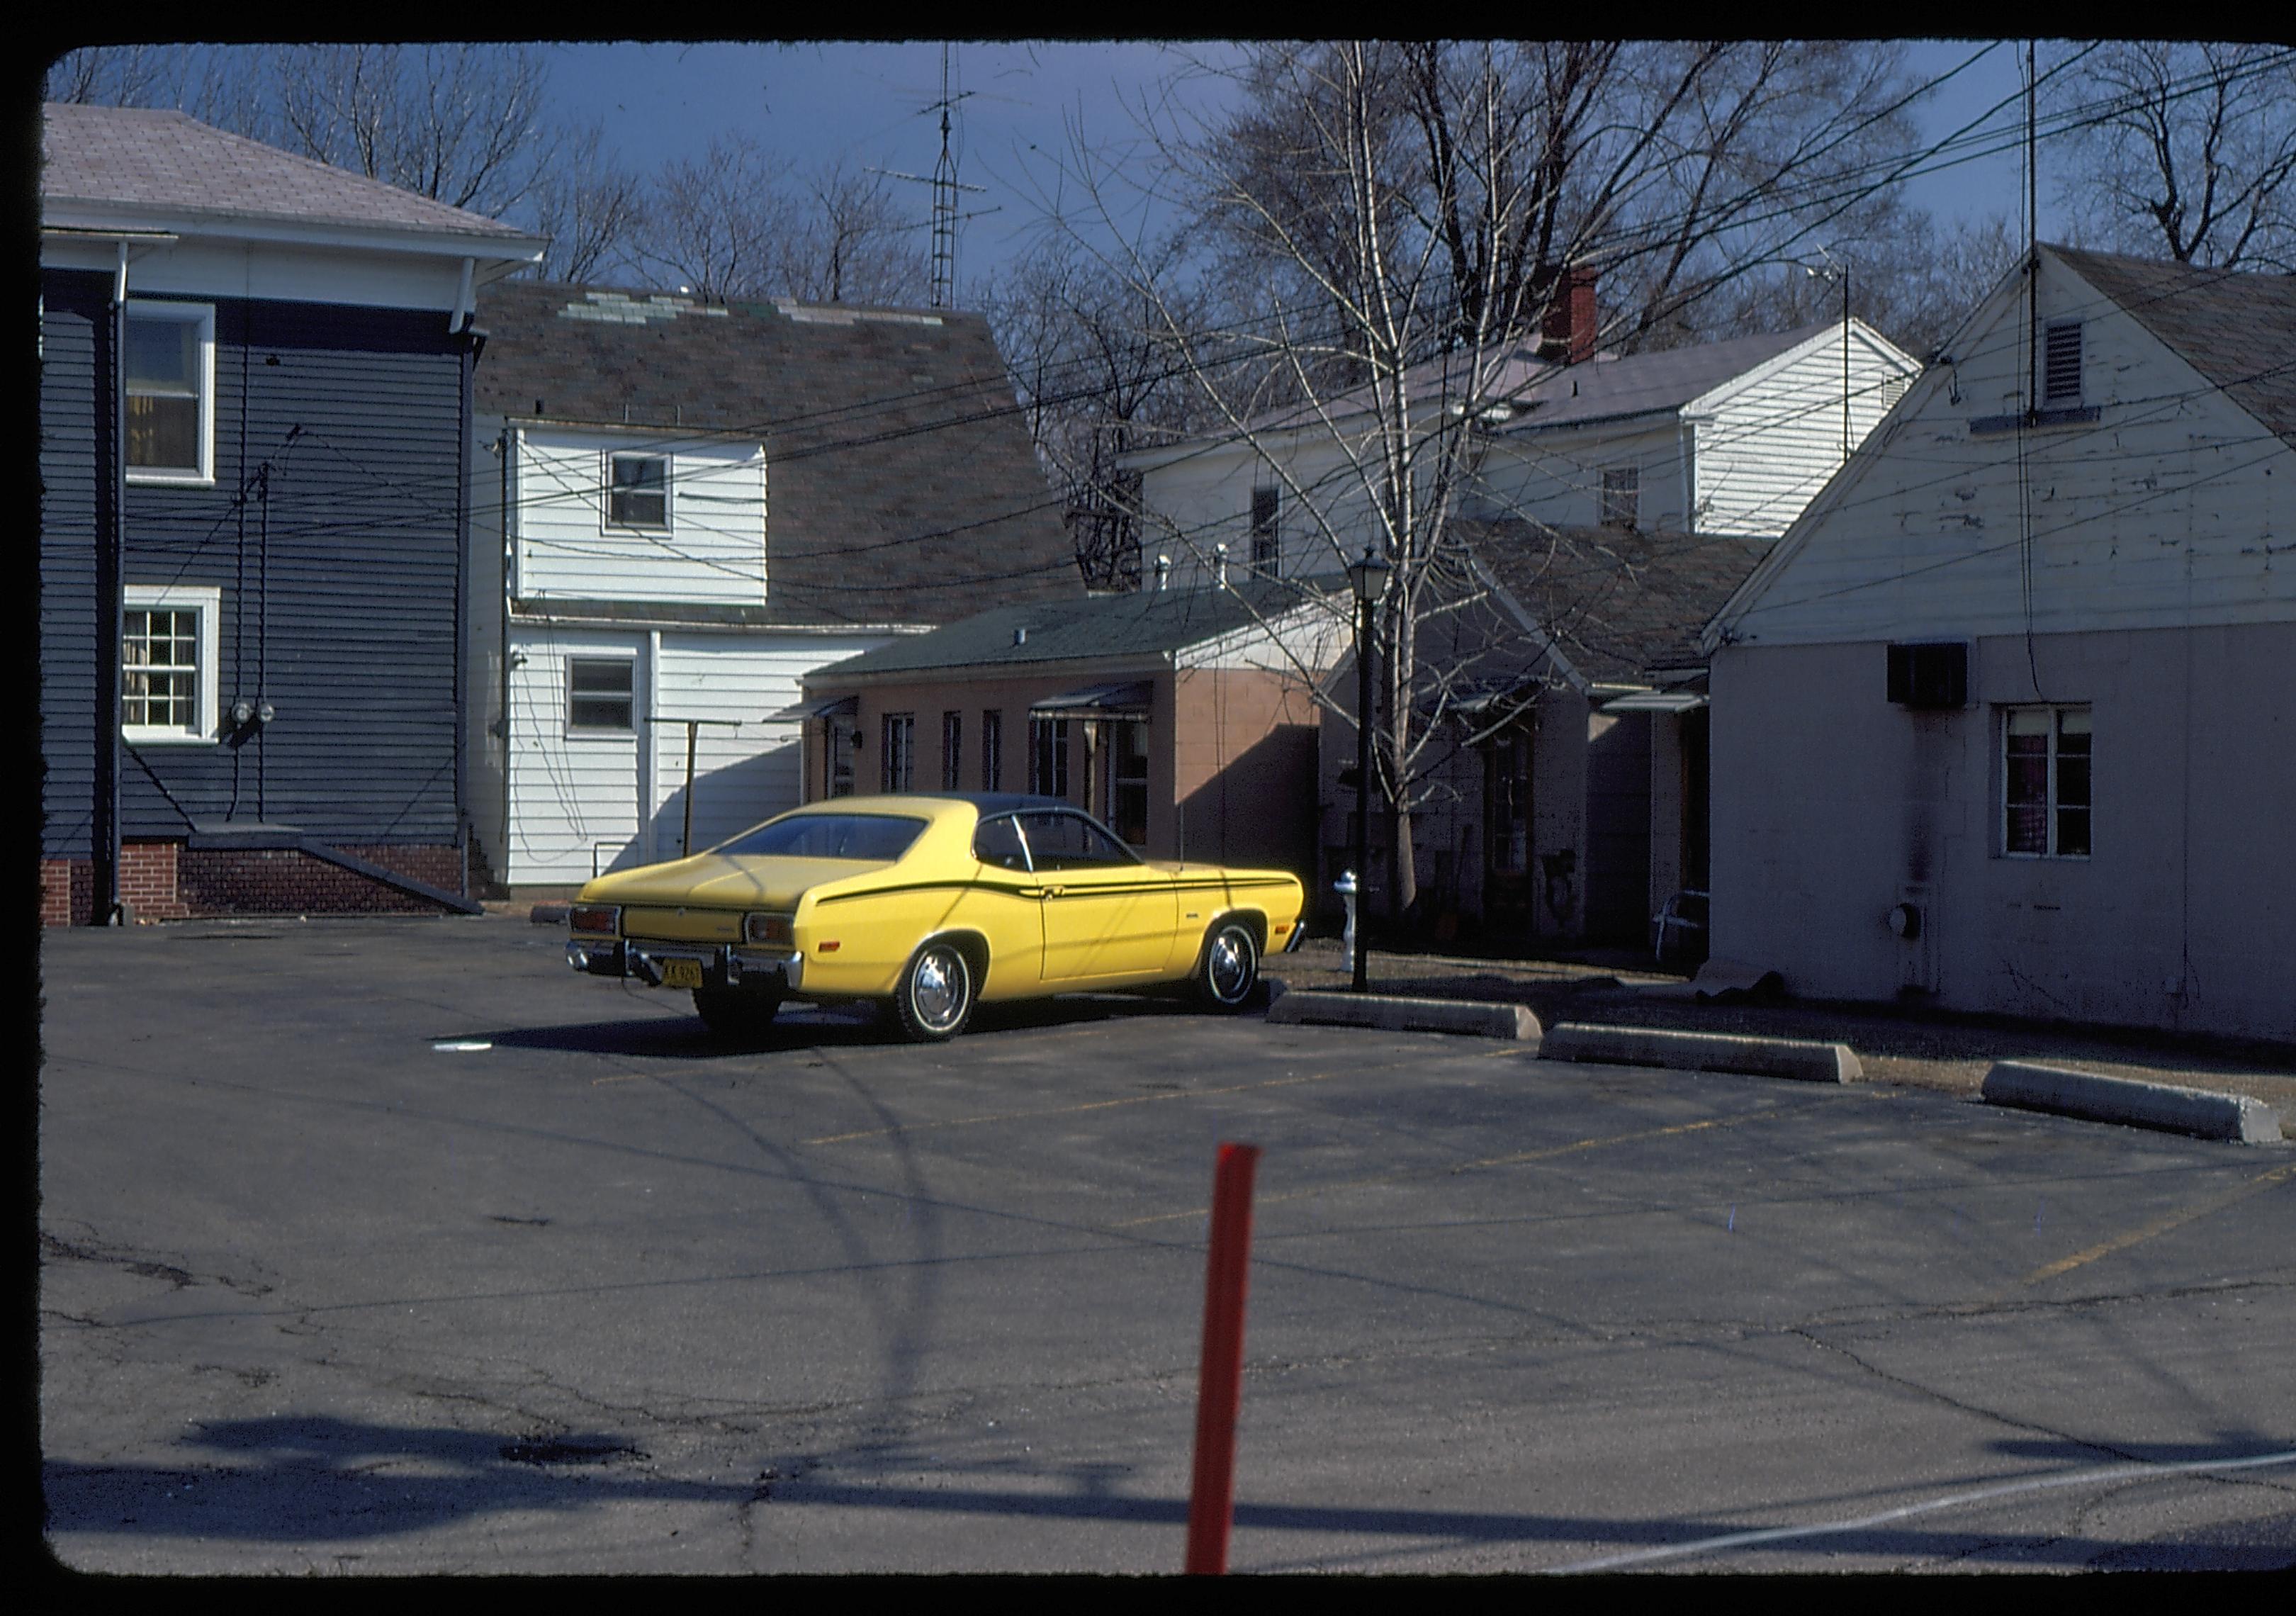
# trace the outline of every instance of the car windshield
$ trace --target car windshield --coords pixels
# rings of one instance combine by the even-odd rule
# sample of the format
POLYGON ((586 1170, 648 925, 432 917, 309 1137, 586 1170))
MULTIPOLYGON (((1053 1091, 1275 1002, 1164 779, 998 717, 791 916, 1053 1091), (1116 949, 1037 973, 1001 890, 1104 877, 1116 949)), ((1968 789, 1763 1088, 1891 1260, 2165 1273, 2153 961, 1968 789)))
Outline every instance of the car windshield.
POLYGON ((761 825, 712 850, 728 856, 810 857, 864 861, 893 861, 903 856, 926 825, 925 820, 902 816, 861 814, 821 813, 791 815, 761 825))

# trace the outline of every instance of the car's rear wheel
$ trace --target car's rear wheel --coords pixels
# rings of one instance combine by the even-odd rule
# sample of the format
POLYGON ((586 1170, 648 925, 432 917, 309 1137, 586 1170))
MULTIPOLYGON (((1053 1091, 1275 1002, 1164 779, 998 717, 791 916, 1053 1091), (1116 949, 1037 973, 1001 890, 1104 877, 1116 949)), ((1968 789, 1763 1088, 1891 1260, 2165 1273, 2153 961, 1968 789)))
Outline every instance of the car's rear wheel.
POLYGON ((1258 984, 1260 950, 1258 934, 1250 923, 1238 918, 1221 921, 1207 936, 1193 982, 1196 997, 1205 1006, 1219 1012, 1236 1012, 1248 1005, 1258 984))
POLYGON ((933 939, 920 947, 903 973, 895 997, 895 1011, 903 1032, 911 1041, 926 1042, 942 1041, 955 1037, 968 1022, 977 999, 977 978, 972 961, 959 945, 946 939, 933 939))
POLYGON ((780 994, 736 989, 693 989, 695 1009, 713 1036, 728 1040, 753 1039, 762 1035, 773 1023, 783 1003, 780 994))

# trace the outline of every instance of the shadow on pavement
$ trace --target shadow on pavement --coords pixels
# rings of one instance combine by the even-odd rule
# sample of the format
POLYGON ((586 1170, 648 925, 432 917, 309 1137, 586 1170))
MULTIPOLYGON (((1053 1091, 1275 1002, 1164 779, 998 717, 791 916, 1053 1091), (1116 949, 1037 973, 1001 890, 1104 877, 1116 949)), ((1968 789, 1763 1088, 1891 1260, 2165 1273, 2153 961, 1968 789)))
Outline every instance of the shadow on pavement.
MULTIPOLYGON (((292 1543, 381 1538, 504 1510, 561 1511, 631 1500, 737 1507, 877 1509, 1015 1519, 1072 1519, 1178 1528, 1187 1520, 1186 1498, 1121 1496, 1107 1476, 998 1464, 1002 1488, 948 1472, 952 1483, 830 1481, 814 1458, 762 1467, 753 1479, 698 1481, 652 1475, 636 1442, 609 1431, 505 1437, 440 1427, 392 1427, 321 1416, 285 1416, 203 1423, 184 1437, 184 1465, 45 1464, 43 1475, 50 1531, 292 1543), (1012 1487, 1022 1476, 1061 1490, 1012 1487)), ((1986 1526, 1882 1526, 1848 1531, 1816 1529, 1729 1550, 1733 1555, 1821 1553, 1915 1561, 2194 1569, 2267 1569, 2296 1564, 2296 1514, 2206 1527, 2163 1542, 2135 1544, 1986 1526)), ((1474 1543, 1568 1546, 1573 1551, 1661 1549, 1776 1523, 1741 1518, 1623 1520, 1518 1512, 1277 1503, 1243 1498, 1234 1508, 1239 1534, 1296 1532, 1474 1543)), ((1282 1544, 1245 1538, 1242 1553, 1282 1553, 1282 1544)))

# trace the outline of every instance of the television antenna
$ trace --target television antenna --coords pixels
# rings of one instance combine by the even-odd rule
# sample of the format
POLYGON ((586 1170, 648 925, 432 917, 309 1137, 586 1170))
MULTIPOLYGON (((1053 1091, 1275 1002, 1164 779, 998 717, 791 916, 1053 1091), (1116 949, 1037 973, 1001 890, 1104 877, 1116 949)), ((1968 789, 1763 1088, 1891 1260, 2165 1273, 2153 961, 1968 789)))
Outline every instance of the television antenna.
POLYGON ((876 168, 870 171, 931 187, 931 307, 937 308, 953 308, 956 274, 957 231, 961 220, 999 209, 992 208, 959 214, 959 192, 986 194, 986 187, 963 183, 957 177, 959 165, 952 146, 952 108, 975 93, 965 90, 952 95, 950 89, 952 45, 943 43, 941 96, 922 110, 939 111, 940 153, 932 176, 927 176, 876 168))

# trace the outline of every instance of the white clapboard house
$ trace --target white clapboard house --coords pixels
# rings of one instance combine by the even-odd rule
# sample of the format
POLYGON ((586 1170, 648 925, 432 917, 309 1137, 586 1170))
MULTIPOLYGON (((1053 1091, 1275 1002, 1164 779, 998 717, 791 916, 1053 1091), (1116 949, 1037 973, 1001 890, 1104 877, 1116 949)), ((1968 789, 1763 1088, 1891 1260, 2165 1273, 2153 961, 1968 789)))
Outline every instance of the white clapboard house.
POLYGON ((698 299, 512 281, 486 289, 478 308, 486 343, 475 373, 470 734, 475 839, 497 883, 515 890, 570 886, 600 873, 706 847, 800 800, 800 680, 821 666, 993 606, 1083 596, 1082 585, 984 319, 967 314, 698 299))
POLYGON ((1829 486, 1710 623, 1712 945, 1716 954, 1781 973, 1792 991, 1839 998, 1908 997, 1958 1009, 2296 1039, 2296 280, 2042 247, 1992 291, 1847 472, 1829 486))
MULTIPOLYGON (((1463 491, 1460 515, 1557 529, 1603 527, 1760 540, 1778 537, 1920 374, 1921 364, 1860 321, 1834 321, 1791 331, 1623 356, 1598 350, 1592 282, 1559 303, 1545 336, 1497 360, 1480 399, 1449 401, 1452 412, 1472 406, 1480 444, 1476 473, 1463 491)), ((1175 585, 1186 584, 1221 559, 1263 575, 1300 578, 1335 574, 1372 539, 1379 463, 1366 396, 1345 395, 1326 408, 1279 412, 1250 431, 1138 450, 1125 463, 1138 479, 1144 562, 1168 556, 1175 585)), ((1455 357, 1418 366, 1409 386, 1431 421, 1442 419, 1461 365, 1455 357)))

